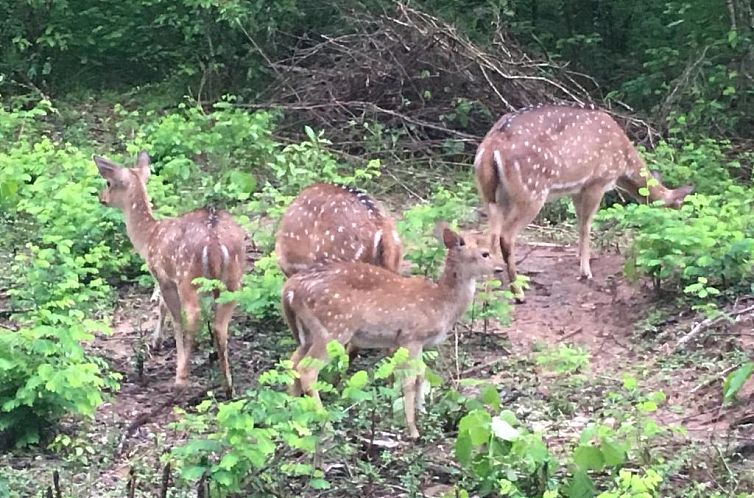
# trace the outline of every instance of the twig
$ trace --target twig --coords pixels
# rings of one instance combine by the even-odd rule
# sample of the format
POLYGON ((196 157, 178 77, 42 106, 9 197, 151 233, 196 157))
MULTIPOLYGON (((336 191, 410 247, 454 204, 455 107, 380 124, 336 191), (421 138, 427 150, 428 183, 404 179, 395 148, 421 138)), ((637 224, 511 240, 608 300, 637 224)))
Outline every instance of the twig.
POLYGON ((170 462, 167 462, 163 470, 160 490, 159 497, 162 498, 166 498, 169 486, 170 481, 171 469, 170 462))
POLYGON ((115 457, 119 456, 125 448, 126 441, 141 427, 147 423, 153 418, 162 412, 166 407, 174 405, 176 398, 176 394, 173 394, 164 401, 149 411, 141 414, 132 422, 131 422, 122 435, 115 451, 115 457))
POLYGON ((560 343, 574 336, 583 332, 583 327, 580 327, 566 334, 559 338, 556 342, 560 343))
MULTIPOLYGON (((484 370, 506 360, 506 357, 499 357, 494 359, 478 365, 476 365, 465 370, 459 374, 459 379, 477 371, 484 370)), ((506 353, 510 354, 510 351, 505 350, 506 353)))
POLYGON ((689 395, 693 395, 700 390, 720 380, 724 379, 726 375, 737 368, 738 368, 738 365, 734 365, 718 373, 715 377, 714 377, 696 386, 696 387, 689 391, 689 395))
POLYGON ((135 494, 136 484, 136 475, 135 470, 132 465, 129 470, 129 479, 127 485, 127 498, 134 498, 135 494))
POLYGON ((60 476, 58 470, 54 470, 52 475, 53 479, 53 485, 55 493, 55 498, 62 498, 62 492, 60 486, 60 476))
POLYGON ((690 332, 681 338, 670 352, 674 352, 679 348, 699 335, 700 333, 709 328, 717 325, 736 316, 753 311, 754 311, 754 305, 743 309, 729 313, 720 315, 714 318, 707 318, 693 327, 690 332))

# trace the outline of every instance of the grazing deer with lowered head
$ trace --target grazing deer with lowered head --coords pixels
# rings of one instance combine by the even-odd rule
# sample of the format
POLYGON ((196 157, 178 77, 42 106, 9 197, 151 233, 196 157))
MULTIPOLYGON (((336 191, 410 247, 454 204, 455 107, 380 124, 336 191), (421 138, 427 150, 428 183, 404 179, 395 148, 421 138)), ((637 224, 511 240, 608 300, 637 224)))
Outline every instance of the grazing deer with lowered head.
POLYGON ((282 219, 277 233, 275 250, 281 269, 287 277, 321 263, 340 261, 359 261, 380 266, 397 273, 402 260, 402 244, 391 218, 370 196, 351 187, 320 183, 310 186, 300 192, 288 208, 282 219))
POLYGON ((579 253, 581 278, 591 279, 589 235, 593 218, 599 208, 603 194, 617 186, 639 201, 662 201, 666 206, 677 208, 693 189, 692 185, 670 190, 661 184, 657 175, 648 185, 645 164, 620 126, 603 110, 544 105, 504 115, 491 129, 480 144, 474 160, 476 183, 482 199, 488 206, 493 247, 499 244, 507 268, 512 290, 518 301, 523 301, 523 292, 515 282, 517 276, 514 250, 516 235, 535 218, 546 201, 565 195, 572 196, 579 224, 579 253), (640 189, 648 187, 648 200, 641 196, 640 189))
MULTIPOLYGON (((194 337, 200 324, 201 309, 199 292, 192 282, 197 277, 220 280, 230 292, 239 289, 245 263, 245 233, 233 220, 229 213, 208 208, 198 209, 176 218, 157 220, 153 217, 146 187, 150 172, 150 161, 146 152, 140 152, 135 168, 123 168, 99 155, 93 158, 101 175, 107 182, 107 188, 100 193, 100 203, 123 210, 128 235, 135 249, 146 262, 149 270, 158 283, 162 299, 158 324, 153 339, 159 341, 165 312, 169 311, 174 322, 177 356, 175 384, 180 389, 186 385, 190 370, 190 361, 194 337)), ((212 331, 227 394, 232 397, 232 380, 227 349, 229 324, 236 302, 216 304, 212 331)))
MULTIPOLYGON (((319 400, 315 387, 319 369, 327 359, 327 343, 332 340, 362 348, 388 349, 407 348, 411 359, 419 359, 425 346, 437 345, 445 340, 451 328, 471 303, 475 292, 475 280, 502 271, 502 261, 497 261, 488 250, 465 242, 463 238, 448 228, 443 228, 441 234, 447 253, 444 272, 437 283, 420 277, 404 277, 380 267, 359 262, 330 263, 295 275, 286 282, 281 296, 285 319, 300 344, 291 359, 298 376, 290 390, 293 395, 307 394, 319 400)), ((404 407, 407 427, 411 439, 419 436, 415 420, 415 408, 423 409, 422 376, 412 372, 403 381, 404 407)))

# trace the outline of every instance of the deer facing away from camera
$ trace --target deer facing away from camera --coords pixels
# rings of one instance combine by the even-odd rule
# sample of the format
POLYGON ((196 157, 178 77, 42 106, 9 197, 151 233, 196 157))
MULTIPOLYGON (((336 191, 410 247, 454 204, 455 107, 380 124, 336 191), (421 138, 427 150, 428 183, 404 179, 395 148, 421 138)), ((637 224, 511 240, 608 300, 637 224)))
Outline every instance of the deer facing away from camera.
POLYGON ((504 115, 487 134, 478 148, 474 162, 476 183, 482 199, 488 206, 493 247, 499 245, 507 267, 513 293, 521 303, 524 297, 522 290, 515 282, 517 273, 514 252, 516 235, 535 218, 546 201, 566 195, 572 196, 579 224, 580 276, 591 280, 589 235, 593 218, 599 208, 603 194, 617 186, 639 201, 661 201, 668 207, 678 208, 694 187, 686 186, 673 190, 660 184, 658 175, 648 184, 645 164, 620 126, 605 111, 552 105, 544 105, 504 115), (648 200, 639 193, 643 186, 648 188, 648 200))
MULTIPOLYGON (((123 168, 99 155, 93 158, 102 177, 107 181, 107 185, 100 195, 100 203, 123 210, 128 235, 135 249, 146 262, 159 287, 161 296, 160 315, 153 340, 159 341, 166 311, 170 312, 174 325, 177 359, 175 383, 179 390, 186 385, 190 371, 190 362, 193 343, 201 318, 200 295, 192 280, 198 277, 220 280, 230 292, 239 289, 245 262, 245 233, 233 220, 229 213, 208 208, 198 209, 178 217, 157 220, 153 217, 146 187, 150 171, 150 161, 146 152, 140 152, 135 168, 123 168)), ((228 354, 228 327, 236 302, 216 304, 212 332, 227 395, 232 396, 232 382, 228 354)))
MULTIPOLYGON (((343 262, 326 265, 294 275, 285 284, 282 295, 283 316, 300 344, 291 359, 298 376, 290 390, 293 395, 308 394, 320 400, 314 387, 319 369, 327 359, 327 343, 332 340, 362 348, 387 349, 407 348, 411 360, 421 359, 422 348, 444 342, 450 329, 465 311, 473 299, 476 279, 502 271, 502 260, 496 260, 487 250, 465 242, 463 238, 448 228, 443 228, 441 234, 447 253, 444 272, 437 283, 420 277, 403 277, 380 267, 358 262, 343 262)), ((415 420, 415 408, 423 409, 423 376, 412 370, 403 380, 404 409, 409 436, 415 440, 419 435, 415 420)))
POLYGON ((337 261, 359 261, 380 266, 397 273, 402 260, 402 245, 393 221, 387 213, 368 195, 350 187, 321 183, 310 186, 301 191, 288 208, 282 219, 277 233, 275 250, 280 267, 287 277, 321 263, 337 261))

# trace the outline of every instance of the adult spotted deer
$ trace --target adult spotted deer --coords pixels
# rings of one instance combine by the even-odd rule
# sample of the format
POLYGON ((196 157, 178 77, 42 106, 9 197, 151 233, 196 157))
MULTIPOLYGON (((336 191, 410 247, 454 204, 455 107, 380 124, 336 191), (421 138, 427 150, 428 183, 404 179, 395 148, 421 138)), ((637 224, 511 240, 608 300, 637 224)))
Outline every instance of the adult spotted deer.
MULTIPOLYGON (((135 168, 123 168, 99 155, 93 158, 102 177, 107 181, 107 185, 100 195, 100 203, 123 210, 128 237, 139 254, 145 260, 149 270, 158 283, 161 296, 160 316, 153 340, 159 341, 166 310, 170 312, 174 323, 177 357, 175 384, 180 389, 186 385, 190 370, 190 361, 194 337, 200 324, 200 295, 192 280, 198 277, 220 280, 229 291, 239 289, 245 263, 245 233, 233 220, 229 213, 208 208, 198 209, 176 218, 156 220, 152 213, 146 187, 150 172, 150 161, 146 152, 140 152, 135 168)), ((228 355, 228 327, 236 302, 216 304, 212 331, 227 394, 232 397, 232 380, 228 355)))
POLYGON ((387 213, 368 195, 350 187, 321 183, 304 188, 289 206, 281 221, 277 235, 275 249, 280 267, 287 277, 320 263, 339 261, 359 261, 380 266, 397 273, 402 260, 402 245, 393 221, 387 213))
POLYGON ((487 134, 478 148, 474 162, 476 183, 482 199, 488 206, 493 247, 499 244, 507 268, 512 290, 518 301, 523 301, 523 292, 515 282, 517 275, 514 251, 516 235, 535 218, 546 201, 565 195, 572 196, 579 224, 579 253, 581 278, 591 279, 589 235, 593 218, 599 208, 604 192, 618 187, 640 201, 662 201, 665 206, 678 208, 693 189, 692 185, 670 190, 660 184, 658 175, 648 186, 645 164, 620 126, 603 110, 550 105, 543 105, 504 115, 487 134), (639 191, 644 187, 648 187, 648 197, 643 197, 639 191))
MULTIPOLYGON (((332 340, 362 348, 388 349, 407 348, 411 359, 420 359, 423 347, 438 344, 445 340, 451 327, 462 315, 472 300, 477 278, 503 271, 501 261, 495 259, 488 250, 465 242, 461 236, 446 227, 440 232, 447 251, 444 272, 437 283, 418 277, 404 277, 380 267, 359 262, 342 262, 325 265, 295 275, 288 280, 283 289, 282 302, 285 319, 300 345, 291 358, 298 377, 290 390, 293 395, 308 394, 319 400, 315 387, 319 369, 327 359, 326 345, 332 340)), ((415 408, 422 409, 422 375, 412 371, 403 381, 404 407, 407 427, 411 439, 419 436, 415 420, 415 408)))

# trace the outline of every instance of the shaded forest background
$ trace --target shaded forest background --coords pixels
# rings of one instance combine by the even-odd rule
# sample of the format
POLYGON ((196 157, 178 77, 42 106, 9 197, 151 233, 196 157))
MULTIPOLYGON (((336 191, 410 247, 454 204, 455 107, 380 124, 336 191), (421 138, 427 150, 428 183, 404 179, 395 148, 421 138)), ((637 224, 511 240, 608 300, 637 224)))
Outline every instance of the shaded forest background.
MULTIPOLYGON (((333 83, 347 76, 349 99, 379 103, 380 97, 368 87, 391 93, 402 91, 379 109, 409 114, 421 108, 436 107, 432 115, 450 128, 477 136, 485 132, 491 119, 474 119, 480 111, 494 117, 512 107, 536 103, 542 92, 508 98, 502 92, 493 99, 478 98, 484 82, 469 78, 465 83, 444 73, 448 61, 421 60, 413 49, 433 50, 426 44, 449 28, 487 55, 502 47, 515 71, 559 79, 567 72, 574 94, 558 93, 552 97, 573 101, 575 94, 621 110, 621 102, 665 132, 690 133, 748 139, 752 137, 754 53, 752 49, 753 10, 749 0, 670 1, 562 0, 461 1, 425 0, 399 6, 388 0, 361 3, 354 0, 336 0, 331 2, 206 0, 123 2, 110 0, 100 1, 0 1, 0 87, 5 95, 41 94, 83 94, 91 90, 113 90, 158 84, 167 97, 189 94, 202 101, 213 101, 225 94, 237 95, 249 103, 279 101, 307 106, 327 104, 327 97, 344 97, 343 87, 307 94, 303 102, 295 95, 303 86, 287 84, 294 71, 331 70, 333 83), (378 57, 370 61, 370 49, 379 54, 388 19, 404 19, 404 31, 394 30, 392 41, 402 46, 413 65, 378 57), (395 11, 408 9, 451 24, 424 25, 395 11), (361 34, 375 39, 371 47, 351 44, 361 34), (426 35, 416 46, 409 27, 412 23, 426 35), (438 99, 443 87, 452 87, 452 99, 438 99), (343 50, 331 50, 333 42, 343 50)), ((446 52, 459 49, 459 45, 442 47, 446 52)), ((376 112, 363 105, 361 111, 376 112)))

